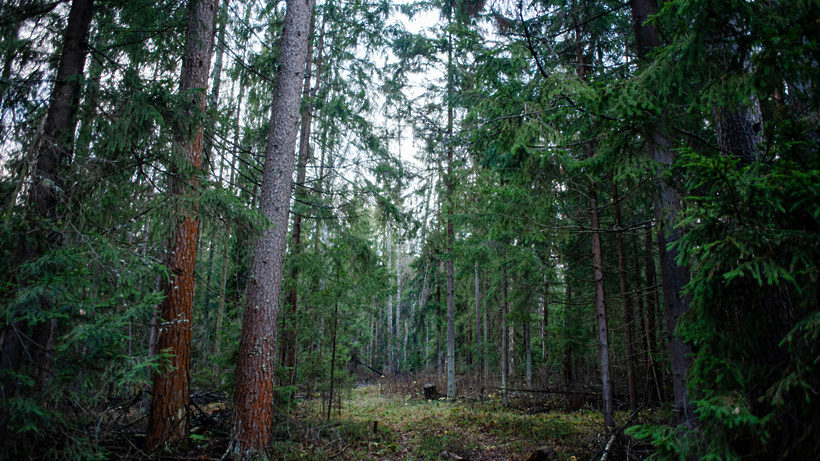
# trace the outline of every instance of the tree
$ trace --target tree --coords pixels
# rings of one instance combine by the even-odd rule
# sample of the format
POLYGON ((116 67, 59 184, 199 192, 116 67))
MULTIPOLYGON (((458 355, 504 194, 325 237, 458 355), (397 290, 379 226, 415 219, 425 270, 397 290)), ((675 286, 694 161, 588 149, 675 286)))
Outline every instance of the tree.
MULTIPOLYGON (((93 13, 93 0, 74 0, 71 4, 54 85, 52 89, 42 133, 38 142, 30 190, 26 200, 30 210, 27 217, 34 236, 21 239, 15 258, 17 266, 22 265, 59 248, 63 244, 62 221, 67 211, 67 201, 64 195, 66 172, 73 159, 74 134, 77 122, 76 118, 82 87, 81 83, 88 47, 88 36, 93 13)), ((0 370, 19 371, 27 350, 34 346, 37 359, 35 366, 38 387, 42 390, 49 374, 54 335, 57 325, 57 318, 52 315, 47 295, 43 296, 39 311, 32 315, 36 322, 17 320, 6 326, 2 333, 0 370), (24 338, 28 333, 29 326, 34 328, 33 344, 26 344, 24 338)), ((7 376, 1 376, 0 392, 11 397, 15 392, 14 379, 7 381, 7 376)), ((18 283, 25 286, 28 282, 23 274, 18 283)))
MULTIPOLYGON (((653 197, 656 219, 659 230, 657 240, 659 250, 662 281, 664 306, 666 315, 670 360, 678 422, 687 425, 693 425, 695 421, 694 410, 689 398, 686 385, 686 375, 690 362, 691 347, 685 343, 676 330, 678 322, 688 309, 688 300, 683 291, 689 280, 688 269, 678 263, 678 250, 676 246, 681 234, 677 226, 681 200, 677 184, 670 178, 671 168, 676 159, 676 154, 669 140, 662 131, 662 120, 659 116, 650 124, 648 133, 650 158, 663 168, 657 172, 657 182, 658 192, 653 197)), ((648 0, 637 0, 630 3, 638 59, 644 62, 647 58, 647 54, 659 47, 658 28, 647 20, 655 13, 654 1, 648 0)))
POLYGON ((158 350, 170 353, 169 361, 161 372, 154 374, 146 446, 151 451, 176 443, 188 435, 188 405, 190 390, 190 360, 193 320, 194 281, 199 222, 196 192, 199 181, 197 175, 201 169, 204 144, 202 116, 205 110, 208 81, 213 45, 213 28, 215 15, 218 8, 218 0, 195 0, 190 2, 185 51, 180 79, 180 90, 188 105, 182 109, 184 121, 176 138, 176 147, 169 170, 172 195, 177 202, 175 213, 176 224, 168 252, 169 279, 165 287, 165 296, 161 308, 162 323, 158 339, 158 350))
POLYGON ((288 0, 280 53, 279 71, 276 75, 264 171, 262 182, 260 210, 270 223, 256 242, 244 314, 237 369, 231 451, 237 459, 246 460, 265 453, 269 445, 273 410, 272 395, 277 318, 279 309, 286 243, 287 222, 292 186, 292 174, 295 161, 294 153, 299 117, 299 108, 304 77, 313 4, 313 0, 288 0))

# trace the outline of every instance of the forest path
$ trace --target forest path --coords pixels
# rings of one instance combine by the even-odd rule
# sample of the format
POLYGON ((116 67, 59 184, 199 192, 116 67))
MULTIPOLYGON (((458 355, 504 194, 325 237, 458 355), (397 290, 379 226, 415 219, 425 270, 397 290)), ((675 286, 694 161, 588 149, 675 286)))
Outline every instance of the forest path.
POLYGON ((339 414, 334 410, 333 419, 341 423, 340 435, 347 441, 348 448, 340 457, 347 459, 428 460, 459 459, 448 455, 455 455, 466 460, 524 460, 539 447, 546 445, 556 450, 561 460, 569 460, 574 454, 579 459, 586 459, 590 442, 597 439, 597 429, 603 425, 600 415, 594 412, 552 413, 529 414, 503 407, 498 400, 491 399, 483 402, 460 400, 455 402, 423 400, 419 393, 403 396, 383 393, 379 385, 354 388, 350 394, 343 396, 343 408, 339 414))

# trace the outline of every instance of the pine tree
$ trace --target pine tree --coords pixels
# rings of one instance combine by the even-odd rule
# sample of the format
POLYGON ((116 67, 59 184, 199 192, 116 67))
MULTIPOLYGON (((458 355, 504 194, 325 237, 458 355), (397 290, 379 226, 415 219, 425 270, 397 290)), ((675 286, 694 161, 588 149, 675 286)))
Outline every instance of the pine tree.
POLYGON ((183 109, 186 121, 181 132, 177 133, 177 148, 170 168, 172 193, 178 202, 175 214, 176 223, 172 240, 169 244, 168 265, 170 276, 165 288, 165 295, 160 312, 162 323, 159 330, 158 349, 170 353, 170 360, 160 372, 154 375, 146 445, 149 451, 175 444, 189 434, 187 409, 190 391, 190 360, 193 323, 194 276, 196 259, 199 219, 196 201, 197 176, 201 168, 204 141, 201 117, 205 110, 206 96, 213 44, 213 26, 219 0, 203 0, 190 2, 186 45, 180 80, 180 89, 189 105, 183 109))
POLYGON ((279 71, 276 76, 270 126, 261 194, 260 210, 271 223, 259 238, 256 244, 247 295, 237 369, 231 451, 237 459, 248 459, 265 454, 268 449, 273 408, 271 399, 276 346, 276 329, 285 254, 285 241, 292 185, 292 174, 295 161, 294 153, 302 88, 305 76, 309 30, 313 7, 313 0, 288 0, 280 54, 279 71))

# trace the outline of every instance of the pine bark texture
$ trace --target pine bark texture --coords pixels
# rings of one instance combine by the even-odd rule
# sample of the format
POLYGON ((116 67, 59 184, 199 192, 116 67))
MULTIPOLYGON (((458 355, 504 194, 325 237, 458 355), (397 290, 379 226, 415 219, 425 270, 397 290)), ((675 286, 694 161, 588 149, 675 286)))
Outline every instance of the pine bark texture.
POLYGON ((270 444, 273 410, 272 393, 273 389, 276 343, 276 321, 279 309, 286 245, 287 222, 292 190, 292 177, 295 160, 295 148, 313 4, 313 0, 288 0, 281 45, 279 70, 275 79, 271 119, 261 193, 260 211, 270 220, 271 225, 263 231, 255 246, 255 254, 248 283, 246 308, 244 312, 236 379, 231 452, 235 460, 246 460, 265 455, 270 444))
MULTIPOLYGON (((296 375, 297 353, 298 347, 296 317, 298 310, 298 296, 299 264, 298 257, 301 252, 302 215, 294 211, 292 215, 291 250, 294 259, 290 274, 290 288, 286 299, 287 311, 283 324, 285 329, 282 333, 281 358, 282 363, 286 370, 286 384, 294 384, 296 375)), ((304 188, 306 177, 306 168, 310 153, 310 140, 313 111, 312 99, 318 91, 320 70, 317 65, 316 88, 311 89, 312 65, 311 60, 313 52, 312 40, 309 38, 303 93, 304 97, 309 98, 309 102, 305 105, 301 115, 299 150, 297 165, 297 180, 295 195, 296 199, 304 201, 307 195, 304 188)), ((313 36, 314 20, 311 20, 309 37, 313 36)))
MULTIPOLYGON (((196 202, 197 176, 201 170, 204 142, 203 129, 198 112, 205 113, 205 96, 204 92, 189 93, 184 115, 189 125, 177 136, 174 158, 171 165, 171 194, 177 200, 175 229, 169 249, 167 265, 170 275, 164 289, 165 297, 161 306, 161 323, 158 334, 158 350, 170 354, 168 363, 154 376, 146 442, 147 451, 152 451, 177 442, 187 436, 188 407, 190 388, 190 365, 196 256, 199 220, 196 202)), ((218 0, 192 1, 189 6, 189 19, 180 82, 180 92, 207 88, 213 45, 213 32, 214 16, 218 7, 218 0)))

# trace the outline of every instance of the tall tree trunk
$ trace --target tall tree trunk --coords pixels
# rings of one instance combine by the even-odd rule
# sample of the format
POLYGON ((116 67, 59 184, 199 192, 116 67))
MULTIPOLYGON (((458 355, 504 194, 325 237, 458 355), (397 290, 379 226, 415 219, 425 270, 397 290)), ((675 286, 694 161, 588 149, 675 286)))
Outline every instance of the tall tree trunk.
MULTIPOLYGON (((590 208, 592 258, 599 351, 600 370, 602 383, 602 394, 604 406, 604 421, 607 432, 615 428, 612 396, 610 361, 610 355, 608 337, 608 328, 602 259, 601 235, 600 230, 600 214, 597 195, 597 184, 593 181, 589 187, 590 208)), ((590 68, 584 53, 587 42, 581 39, 582 33, 580 28, 576 27, 575 31, 576 41, 576 57, 578 65, 577 73, 580 79, 585 82, 587 81, 587 72, 590 68)), ((593 146, 592 141, 586 141, 584 145, 585 157, 590 159, 593 155, 593 146)))
POLYGON ((452 218, 453 214, 454 198, 453 156, 454 152, 453 137, 453 95, 454 91, 453 84, 453 44, 452 35, 448 33, 448 56, 447 113, 447 173, 446 177, 447 201, 448 205, 446 222, 447 230, 447 247, 446 272, 447 294, 447 397, 455 400, 456 393, 455 370, 455 298, 453 251, 454 247, 454 227, 452 218))
MULTIPOLYGON (((93 12, 93 0, 74 0, 71 5, 67 24, 63 38, 63 45, 41 137, 36 147, 36 158, 31 177, 32 181, 27 199, 29 227, 33 234, 22 240, 15 256, 15 267, 62 246, 62 221, 66 214, 66 204, 63 196, 65 173, 72 161, 76 118, 82 88, 81 84, 87 51, 89 30, 93 12)), ((46 297, 41 297, 42 318, 39 324, 30 325, 26 320, 14 320, 2 330, 0 348, 0 370, 20 371, 28 347, 24 340, 30 327, 34 327, 35 374, 38 386, 42 389, 50 373, 53 339, 57 324, 52 321, 50 312, 53 307, 46 297)), ((8 379, 0 383, 0 395, 11 396, 16 392, 16 380, 8 379)), ((24 276, 19 276, 18 283, 25 286, 28 282, 24 276)))
POLYGON ((602 267, 602 254, 597 193, 594 183, 589 190, 591 211, 592 247, 592 256, 595 292, 595 299, 602 385, 602 393, 604 404, 604 418, 605 426, 609 431, 615 427, 611 383, 607 318, 604 285, 604 277, 602 267))
POLYGON ((280 51, 279 71, 276 75, 263 179, 260 210, 273 224, 265 229, 257 242, 247 292, 247 303, 244 313, 237 368, 231 450, 235 460, 246 460, 265 455, 270 444, 273 409, 272 394, 276 345, 276 320, 278 315, 286 244, 287 221, 292 190, 292 175, 295 161, 294 154, 299 117, 299 111, 313 5, 313 0, 288 0, 280 51))
MULTIPOLYGON (((281 358, 282 364, 286 370, 286 384, 295 384, 298 346, 296 318, 298 303, 299 257, 302 251, 301 245, 302 215, 294 210, 292 214, 291 252, 293 262, 291 268, 289 290, 285 302, 287 309, 284 319, 287 323, 282 333, 281 358)), ((297 201, 304 201, 307 196, 305 190, 306 170, 307 163, 310 157, 310 140, 313 111, 313 99, 320 84, 320 75, 321 69, 317 67, 316 78, 316 87, 311 89, 314 23, 316 19, 312 19, 310 26, 310 37, 308 43, 307 59, 303 92, 304 97, 308 99, 301 114, 301 121, 297 167, 297 180, 295 195, 297 201)), ((321 56, 316 60, 321 63, 321 56)), ((322 52, 320 44, 319 55, 322 52)))
POLYGON ((502 404, 507 406, 508 400, 508 375, 509 371, 508 346, 507 315, 508 308, 507 303, 507 283, 506 260, 506 253, 502 261, 501 297, 501 372, 502 404))
MULTIPOLYGON (((674 333, 679 318, 688 310, 689 303, 682 293, 682 289, 689 281, 689 274, 685 267, 678 265, 676 261, 678 253, 675 245, 681 235, 675 227, 680 206, 680 195, 675 184, 657 174, 659 193, 655 195, 654 204, 656 218, 660 227, 658 242, 666 318, 670 360, 677 417, 677 423, 689 426, 695 426, 694 407, 689 400, 686 384, 686 373, 690 364, 691 347, 674 333)), ((646 22, 650 16, 655 15, 655 4, 653 0, 631 0, 631 11, 636 40, 637 56, 642 61, 646 59, 647 54, 659 46, 659 35, 656 26, 646 22)), ((651 158, 667 171, 671 168, 676 155, 668 140, 661 131, 661 120, 657 120, 649 134, 651 158)))
POLYGON ((616 243, 618 255, 618 261, 620 284, 624 321, 624 329, 625 347, 627 363, 627 376, 630 407, 630 411, 635 411, 637 408, 637 391, 635 363, 634 345, 632 331, 632 323, 633 319, 631 301, 628 292, 626 261, 622 231, 623 227, 621 213, 620 200, 617 185, 613 176, 612 181, 613 209, 616 227, 616 243))
MULTIPOLYGON (((158 349, 172 354, 166 366, 154 376, 146 442, 147 450, 152 451, 177 442, 188 435, 188 406, 190 382, 190 359, 197 234, 199 220, 195 197, 201 165, 204 141, 203 130, 197 111, 205 112, 205 92, 187 94, 189 104, 184 119, 191 124, 190 130, 183 130, 177 137, 174 156, 170 169, 171 192, 176 201, 176 222, 167 262, 170 276, 165 286, 165 296, 161 308, 162 324, 159 331, 158 349)), ((213 44, 213 26, 218 0, 195 0, 190 3, 185 53, 183 57, 180 91, 185 93, 191 90, 207 88, 213 44)))

